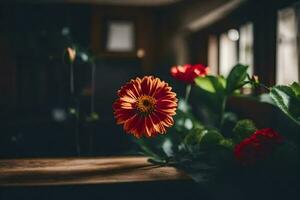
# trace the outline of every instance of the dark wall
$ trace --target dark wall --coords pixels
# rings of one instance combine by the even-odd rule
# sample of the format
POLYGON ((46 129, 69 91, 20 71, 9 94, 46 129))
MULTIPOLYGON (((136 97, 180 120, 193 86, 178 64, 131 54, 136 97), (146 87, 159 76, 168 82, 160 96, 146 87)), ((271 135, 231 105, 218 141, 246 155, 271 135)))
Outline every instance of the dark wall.
POLYGON ((0 157, 70 156, 76 155, 75 134, 76 130, 73 119, 69 116, 68 111, 73 101, 70 94, 70 68, 66 61, 64 48, 75 45, 95 58, 96 65, 95 110, 99 115, 99 120, 92 123, 85 121, 90 114, 91 94, 85 94, 91 87, 91 63, 84 62, 77 57, 75 63, 76 95, 80 102, 81 121, 78 125, 81 145, 82 155, 101 155, 127 153, 132 147, 130 137, 123 132, 121 126, 116 126, 111 105, 116 98, 116 91, 126 82, 132 78, 146 74, 152 74, 167 77, 169 64, 160 53, 163 48, 162 35, 156 30, 161 30, 162 23, 160 19, 164 11, 155 8, 96 6, 85 4, 0 4, 0 92, 1 96, 0 101, 0 157), (137 48, 143 48, 147 54, 142 58, 137 58, 135 51, 130 55, 106 54, 97 49, 101 36, 101 27, 103 27, 103 18, 117 17, 126 19, 130 18, 137 22, 137 48), (65 114, 65 120, 58 121, 53 118, 56 112, 65 114))

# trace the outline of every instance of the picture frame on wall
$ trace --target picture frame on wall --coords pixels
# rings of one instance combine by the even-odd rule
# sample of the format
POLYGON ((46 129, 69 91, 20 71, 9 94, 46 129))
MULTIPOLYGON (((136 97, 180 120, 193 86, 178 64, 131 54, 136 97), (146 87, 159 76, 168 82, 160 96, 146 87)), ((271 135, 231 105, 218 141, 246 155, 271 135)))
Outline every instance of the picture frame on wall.
POLYGON ((102 42, 102 49, 104 53, 112 55, 116 54, 117 55, 128 55, 135 54, 136 48, 136 25, 134 20, 126 19, 106 19, 104 23, 103 35, 102 42))

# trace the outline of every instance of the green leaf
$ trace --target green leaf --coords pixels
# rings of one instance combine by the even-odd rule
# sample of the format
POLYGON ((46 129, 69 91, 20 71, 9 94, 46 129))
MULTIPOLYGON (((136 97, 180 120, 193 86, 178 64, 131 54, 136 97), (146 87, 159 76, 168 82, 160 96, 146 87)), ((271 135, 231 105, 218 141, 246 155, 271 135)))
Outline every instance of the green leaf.
POLYGON ((203 89, 204 90, 211 93, 215 93, 216 91, 213 85, 213 84, 208 77, 199 77, 195 79, 195 81, 196 85, 203 89))
POLYGON ((220 143, 220 141, 224 140, 224 139, 223 135, 216 130, 211 130, 196 128, 189 132, 189 134, 187 134, 184 140, 184 144, 190 147, 197 147, 201 149, 210 149, 219 145, 220 143))
POLYGON ((224 140, 220 140, 219 145, 227 149, 231 149, 231 151, 234 147, 234 141, 233 143, 232 139, 222 139, 224 140))
POLYGON ((294 81, 290 87, 291 87, 291 88, 294 92, 297 98, 300 100, 300 87, 299 83, 295 82, 294 81))
POLYGON ((265 103, 270 104, 276 106, 275 102, 274 101, 271 97, 270 94, 266 93, 264 93, 260 95, 255 99, 262 103, 265 103))
POLYGON ((221 76, 218 77, 214 76, 207 76, 203 77, 199 77, 195 79, 195 82, 197 86, 206 91, 210 93, 222 93, 224 91, 225 87, 225 79, 221 76))
POLYGON ((223 135, 216 130, 208 130, 202 137, 200 143, 201 147, 206 148, 214 147, 214 146, 218 145, 220 141, 224 139, 223 135))
POLYGON ((295 85, 290 87, 288 86, 275 86, 271 88, 270 95, 277 107, 278 107, 291 119, 299 125, 300 125, 300 101, 297 95, 298 86, 295 85))
POLYGON ((241 142, 243 140, 253 134, 257 129, 254 124, 253 121, 246 119, 238 121, 236 125, 233 130, 234 137, 234 141, 237 143, 241 142))
POLYGON ((189 132, 184 139, 184 144, 189 145, 193 145, 191 146, 198 145, 200 143, 203 136, 207 130, 206 130, 202 128, 195 128, 189 132))
POLYGON ((249 67, 244 65, 238 64, 237 65, 233 67, 233 68, 229 74, 227 78, 227 80, 226 91, 228 95, 232 94, 235 90, 241 87, 245 84, 245 80, 247 76, 247 68, 249 67))

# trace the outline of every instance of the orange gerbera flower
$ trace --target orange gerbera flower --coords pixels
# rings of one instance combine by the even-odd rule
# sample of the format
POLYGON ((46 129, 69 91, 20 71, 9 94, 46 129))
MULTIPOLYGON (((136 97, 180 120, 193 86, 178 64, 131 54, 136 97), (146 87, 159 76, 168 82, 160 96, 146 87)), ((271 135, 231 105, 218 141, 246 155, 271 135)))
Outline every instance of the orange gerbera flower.
POLYGON ((172 88, 165 82, 152 76, 146 76, 141 79, 137 78, 127 83, 118 91, 118 98, 113 105, 114 114, 118 124, 123 124, 124 130, 129 133, 139 138, 144 135, 148 137, 166 133, 166 128, 170 127, 174 124, 173 117, 176 113, 177 103, 176 93, 171 91, 172 88))

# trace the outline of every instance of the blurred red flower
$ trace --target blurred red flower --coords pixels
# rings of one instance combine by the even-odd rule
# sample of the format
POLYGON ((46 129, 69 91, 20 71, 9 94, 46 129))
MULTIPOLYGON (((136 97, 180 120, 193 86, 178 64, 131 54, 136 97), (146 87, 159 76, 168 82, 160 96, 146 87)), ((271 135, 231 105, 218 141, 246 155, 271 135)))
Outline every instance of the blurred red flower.
POLYGON ((166 133, 166 128, 171 127, 174 123, 172 116, 176 115, 177 102, 176 93, 172 92, 172 88, 165 82, 152 76, 146 76, 141 79, 137 78, 127 83, 118 91, 118 98, 113 105, 114 114, 118 124, 122 124, 125 131, 139 138, 143 135, 147 137, 156 136, 156 135, 166 133))
POLYGON ((182 66, 175 66, 171 68, 171 74, 174 78, 184 82, 188 84, 190 84, 194 83, 194 79, 199 76, 204 76, 208 74, 208 70, 209 68, 201 64, 197 64, 193 65, 189 64, 186 64, 182 66))
POLYGON ((240 164, 245 165, 252 165, 256 163, 260 160, 266 159, 273 151, 275 147, 279 144, 283 142, 283 137, 276 132, 272 129, 268 128, 264 129, 258 130, 256 132, 249 137, 245 139, 234 147, 234 153, 235 157, 240 164))

